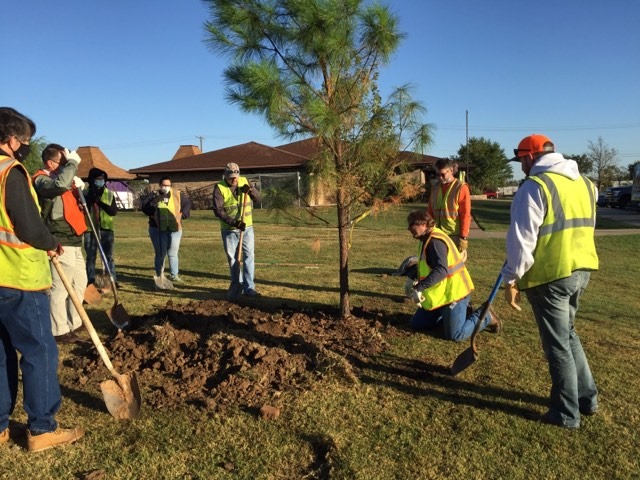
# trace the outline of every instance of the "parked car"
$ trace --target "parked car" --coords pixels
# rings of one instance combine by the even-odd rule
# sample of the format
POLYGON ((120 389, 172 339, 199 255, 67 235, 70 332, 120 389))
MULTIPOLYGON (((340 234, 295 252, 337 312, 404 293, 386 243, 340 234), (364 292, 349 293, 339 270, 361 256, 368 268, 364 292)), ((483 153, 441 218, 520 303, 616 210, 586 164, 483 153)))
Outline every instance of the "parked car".
POLYGON ((597 206, 602 207, 606 207, 606 196, 604 192, 599 192, 598 196, 597 205, 597 206))
POLYGON ((487 199, 496 199, 498 198, 498 194, 496 191, 486 190, 485 189, 484 194, 485 194, 487 199))
POLYGON ((613 187, 608 188, 605 192, 605 200, 606 206, 611 207, 619 208, 623 209, 627 207, 631 199, 632 186, 630 184, 629 186, 613 187))

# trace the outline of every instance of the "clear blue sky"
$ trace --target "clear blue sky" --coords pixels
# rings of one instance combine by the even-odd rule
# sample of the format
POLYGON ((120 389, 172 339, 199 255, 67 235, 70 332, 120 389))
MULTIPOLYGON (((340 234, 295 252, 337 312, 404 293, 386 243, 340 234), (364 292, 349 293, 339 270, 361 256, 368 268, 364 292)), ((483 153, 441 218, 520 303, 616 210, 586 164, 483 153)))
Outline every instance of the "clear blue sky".
MULTIPOLYGON (((542 0, 534 3, 511 0, 386 0, 398 17, 406 38, 389 65, 381 71, 381 87, 387 94, 394 85, 414 84, 413 96, 429 109, 424 120, 435 125, 435 142, 429 153, 436 156, 452 156, 465 141, 465 111, 469 111, 469 137, 485 137, 500 144, 508 155, 522 137, 534 132, 550 135, 558 150, 567 154, 586 153, 588 142, 600 137, 618 152, 621 167, 640 159, 640 3, 636 0, 542 0)), ((202 42, 207 11, 198 0, 5 0, 0 42, 3 47, 3 70, 0 82, 0 105, 12 106, 33 118, 38 126, 37 135, 72 148, 97 145, 115 165, 128 169, 170 160, 180 145, 199 145, 201 135, 205 152, 250 141, 276 146, 284 142, 259 117, 247 115, 225 102, 221 75, 227 61, 212 54, 202 42)))

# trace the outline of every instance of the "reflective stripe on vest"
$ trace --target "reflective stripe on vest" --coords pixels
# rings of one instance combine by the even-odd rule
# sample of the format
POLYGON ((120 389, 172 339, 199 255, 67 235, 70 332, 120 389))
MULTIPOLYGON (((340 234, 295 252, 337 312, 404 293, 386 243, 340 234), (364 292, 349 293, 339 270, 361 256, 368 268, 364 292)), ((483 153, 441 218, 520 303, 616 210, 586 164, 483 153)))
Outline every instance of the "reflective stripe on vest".
POLYGON ((434 219, 436 222, 436 226, 449 235, 460 235, 459 206, 459 197, 461 189, 464 184, 457 179, 455 177, 443 197, 441 184, 437 185, 437 188, 433 188, 430 197, 431 207, 434 213, 434 219))
POLYGON ((544 173, 528 178, 541 186, 546 207, 545 217, 539 230, 537 243, 533 254, 534 263, 518 283, 520 289, 526 289, 568 277, 576 270, 598 270, 598 261, 594 238, 596 205, 595 188, 590 180, 585 177, 573 180, 561 175, 552 173, 544 173))
POLYGON ((167 203, 161 202, 157 205, 155 216, 156 223, 160 231, 167 231, 174 232, 182 230, 181 223, 182 216, 181 211, 181 206, 180 191, 171 189, 171 194, 167 203))
POLYGON ((425 244, 421 245, 418 254, 419 258, 418 267, 418 277, 420 281, 428 276, 431 270, 426 261, 426 250, 427 246, 434 238, 443 241, 447 247, 447 277, 440 282, 424 290, 423 293, 425 299, 420 306, 426 310, 433 310, 442 306, 447 305, 464 298, 470 294, 474 289, 474 285, 458 250, 452 241, 443 231, 435 226, 425 244))
POLYGON ((29 291, 38 291, 50 288, 51 284, 51 274, 46 252, 35 248, 19 239, 14 231, 14 227, 7 213, 5 203, 7 178, 11 169, 16 168, 22 169, 29 185, 29 189, 36 207, 39 209, 36 192, 33 188, 29 174, 21 163, 11 158, 4 156, 0 156, 0 281, 0 286, 29 291))
MULTIPOLYGON (((225 213, 235 220, 240 220, 242 215, 241 206, 244 201, 244 196, 247 195, 247 202, 245 208, 244 221, 247 227, 252 226, 252 201, 248 194, 240 194, 236 197, 233 193, 230 187, 226 182, 226 180, 221 180, 217 185, 223 197, 225 213)), ((236 228, 232 226, 221 219, 220 220, 220 226, 222 230, 232 230, 236 228)), ((237 189, 245 185, 250 185, 246 177, 239 177, 238 182, 237 189)))

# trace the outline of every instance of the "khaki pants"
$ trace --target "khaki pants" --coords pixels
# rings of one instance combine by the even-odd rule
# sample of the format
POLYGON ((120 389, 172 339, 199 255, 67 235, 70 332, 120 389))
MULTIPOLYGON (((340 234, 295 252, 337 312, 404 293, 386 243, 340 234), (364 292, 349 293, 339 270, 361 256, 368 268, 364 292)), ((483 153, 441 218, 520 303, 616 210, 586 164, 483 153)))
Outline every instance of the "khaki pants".
MULTIPOLYGON (((68 293, 54 266, 51 264, 52 282, 52 286, 50 293, 51 320, 53 335, 58 336, 68 333, 82 326, 82 321, 74 306, 68 293)), ((64 247, 64 254, 58 257, 66 277, 71 284, 78 298, 82 301, 87 284, 86 265, 83 256, 81 247, 68 247, 64 247)))

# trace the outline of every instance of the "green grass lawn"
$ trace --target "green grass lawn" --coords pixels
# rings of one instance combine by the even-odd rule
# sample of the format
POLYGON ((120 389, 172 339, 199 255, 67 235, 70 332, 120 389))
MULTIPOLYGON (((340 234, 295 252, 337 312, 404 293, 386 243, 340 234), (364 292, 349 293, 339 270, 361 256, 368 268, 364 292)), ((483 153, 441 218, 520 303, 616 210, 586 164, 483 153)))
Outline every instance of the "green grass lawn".
MULTIPOLYGON (((79 424, 87 428, 87 436, 73 446, 28 455, 22 446, 10 444, 0 447, 0 478, 84 478, 93 471, 94 478, 123 479, 419 479, 639 479, 640 411, 640 332, 638 328, 640 262, 637 257, 640 235, 596 237, 601 266, 584 295, 576 326, 588 356, 600 393, 601 414, 585 419, 579 431, 569 431, 531 421, 531 415, 545 412, 550 384, 532 313, 523 298, 523 312, 513 312, 499 295, 494 306, 506 325, 501 335, 481 334, 479 361, 455 378, 447 373, 454 359, 468 346, 409 331, 406 325, 415 308, 401 299, 404 279, 389 275, 406 256, 414 254, 417 245, 406 230, 406 213, 424 205, 411 205, 365 219, 354 232, 350 261, 351 306, 367 306, 382 325, 393 325, 399 333, 388 338, 390 347, 383 355, 355 367, 356 381, 329 375, 307 391, 284 393, 280 399, 282 412, 279 420, 265 421, 240 408, 216 414, 185 407, 175 411, 144 409, 140 420, 119 423, 106 413, 98 383, 109 375, 78 384, 65 372, 65 362, 75 354, 72 346, 62 345, 60 375, 64 399, 58 418, 63 426, 79 424)), ((116 218, 116 259, 122 304, 132 316, 152 314, 169 302, 225 298, 229 272, 222 249, 218 224, 210 212, 197 211, 186 221, 180 253, 181 275, 187 283, 172 292, 155 292, 153 281, 153 251, 146 230, 146 216, 136 212, 120 212, 116 218)), ((295 226, 275 222, 263 211, 256 211, 256 285, 264 296, 253 301, 253 307, 268 309, 281 304, 337 306, 339 301, 337 236, 335 230, 318 226, 295 226)), ((476 287, 473 300, 478 305, 486 298, 504 259, 504 239, 475 240, 471 244, 468 266, 476 287)), ((474 202, 476 221, 485 228, 504 231, 508 223, 508 201, 474 202)), ((113 301, 107 298, 87 310, 103 338, 114 334, 105 312, 113 301)), ((25 415, 20 404, 12 418, 25 423, 25 415)))

